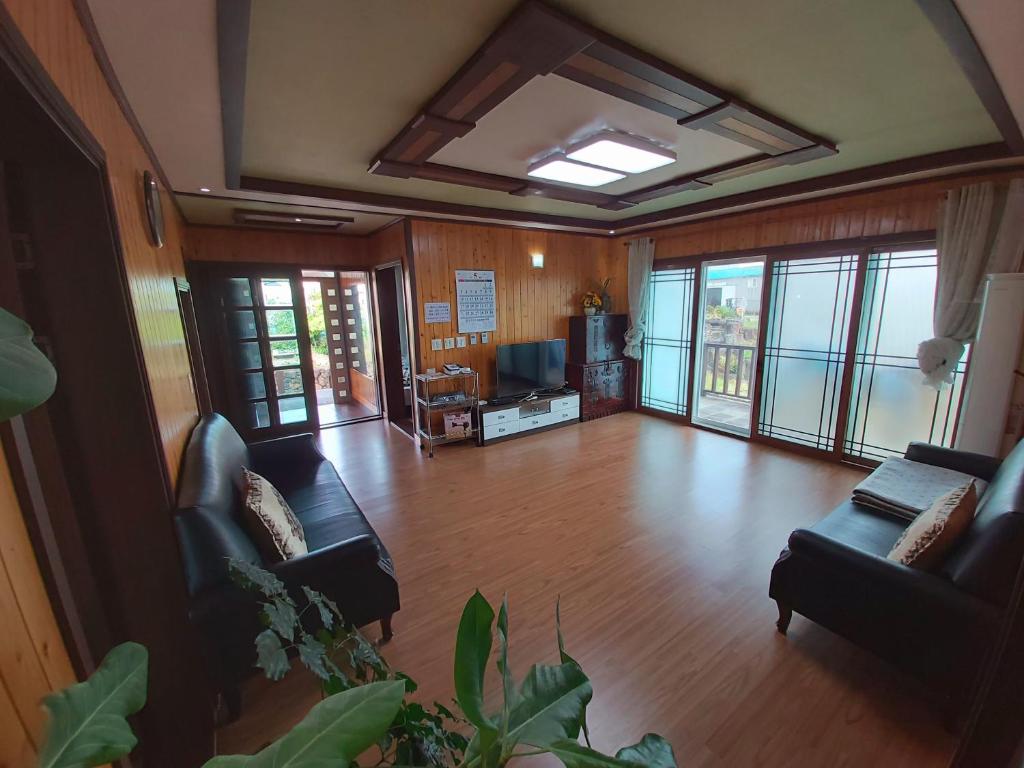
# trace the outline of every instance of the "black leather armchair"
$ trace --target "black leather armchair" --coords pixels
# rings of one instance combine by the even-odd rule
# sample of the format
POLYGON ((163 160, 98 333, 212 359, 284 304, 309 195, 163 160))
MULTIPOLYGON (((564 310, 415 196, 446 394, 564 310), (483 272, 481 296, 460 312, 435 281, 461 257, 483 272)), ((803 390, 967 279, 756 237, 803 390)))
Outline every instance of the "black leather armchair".
POLYGON ((276 574, 292 591, 306 585, 335 600, 348 621, 357 626, 380 620, 384 639, 391 637, 391 616, 401 606, 391 557, 349 493, 333 466, 319 451, 310 433, 246 445, 223 416, 215 414, 204 418, 194 430, 185 455, 175 519, 190 598, 190 618, 200 630, 212 677, 235 716, 240 709, 239 682, 255 668, 254 638, 261 630, 256 599, 230 581, 227 563, 231 557, 257 564, 276 574), (263 475, 280 491, 304 527, 309 554, 279 563, 264 563, 242 522, 243 466, 263 475))
POLYGON ((885 558, 908 522, 847 500, 812 528, 794 530, 772 571, 769 594, 779 604, 778 630, 785 634, 794 611, 871 651, 945 693, 956 705, 966 704, 980 668, 994 640, 1024 553, 1024 442, 1004 460, 912 442, 905 453, 906 458, 971 474, 991 483, 980 499, 977 514, 967 534, 938 570, 926 573, 885 558))

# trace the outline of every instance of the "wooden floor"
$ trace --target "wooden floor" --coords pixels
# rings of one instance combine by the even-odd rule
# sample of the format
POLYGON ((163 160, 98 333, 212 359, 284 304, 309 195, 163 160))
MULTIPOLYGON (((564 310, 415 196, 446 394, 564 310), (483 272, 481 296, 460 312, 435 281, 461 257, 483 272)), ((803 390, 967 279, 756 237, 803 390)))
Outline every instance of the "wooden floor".
MULTIPOLYGON (((654 730, 672 740, 680 766, 944 766, 956 745, 924 691, 891 668, 797 615, 786 638, 775 632, 776 605, 767 597, 769 572, 791 529, 812 523, 845 498, 863 474, 858 471, 630 412, 481 449, 466 444, 441 447, 432 461, 411 446, 410 439, 381 420, 323 432, 323 448, 393 554, 400 579, 403 610, 395 616, 395 638, 384 650, 390 662, 419 681, 422 700, 450 700, 454 634, 463 603, 477 586, 496 605, 507 590, 511 605, 512 666, 519 679, 534 661, 556 662, 554 607, 559 594, 568 649, 592 679, 596 693, 588 715, 595 746, 612 751, 654 730)), ((285 730, 318 699, 316 685, 302 672, 276 684, 254 679, 247 689, 243 719, 219 732, 221 752, 255 750, 285 730)), ((492 667, 489 695, 497 703, 500 683, 492 667)), ((536 757, 529 765, 554 765, 536 757)))

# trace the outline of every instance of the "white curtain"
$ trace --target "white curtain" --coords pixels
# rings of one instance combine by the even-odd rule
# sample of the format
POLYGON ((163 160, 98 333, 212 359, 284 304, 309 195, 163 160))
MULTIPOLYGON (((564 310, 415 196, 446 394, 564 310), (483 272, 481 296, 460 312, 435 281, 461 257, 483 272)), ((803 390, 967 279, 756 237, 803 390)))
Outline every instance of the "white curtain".
POLYGON ((650 280, 654 260, 655 242, 650 238, 642 238, 628 242, 628 291, 630 324, 626 334, 624 354, 631 358, 640 360, 642 352, 642 342, 646 327, 646 313, 650 280))
POLYGON ((951 190, 941 206, 937 231, 938 279, 933 324, 935 337, 919 344, 917 358, 927 383, 937 387, 952 381, 951 375, 964 351, 964 345, 974 339, 980 317, 983 281, 987 274, 1018 271, 1024 251, 1024 180, 1014 179, 1008 189, 997 189, 994 183, 987 182, 951 190))

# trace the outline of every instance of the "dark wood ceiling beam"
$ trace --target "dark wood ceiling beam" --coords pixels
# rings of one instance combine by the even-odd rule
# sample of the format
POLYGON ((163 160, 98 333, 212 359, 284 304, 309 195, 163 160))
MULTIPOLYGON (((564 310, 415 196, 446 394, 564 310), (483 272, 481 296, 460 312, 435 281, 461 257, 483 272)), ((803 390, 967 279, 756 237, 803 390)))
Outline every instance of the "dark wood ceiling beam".
POLYGON ((1024 135, 981 49, 953 0, 916 0, 918 5, 943 40, 958 63, 1005 141, 1014 154, 1024 154, 1024 135))
MULTIPOLYGON (((603 220, 460 204, 325 186, 247 176, 241 176, 241 189, 248 191, 340 201, 380 209, 384 208, 406 212, 432 213, 445 216, 487 219, 577 229, 595 229, 606 230, 611 223, 603 220)), ((378 209, 367 212, 380 213, 378 209)))
POLYGON ((248 41, 251 11, 251 0, 217 0, 216 12, 217 24, 217 47, 225 180, 225 188, 238 190, 241 176, 248 41))
MULTIPOLYGON (((1013 156, 1006 144, 1000 142, 933 153, 778 185, 675 207, 633 217, 616 222, 616 229, 620 230, 633 227, 662 225, 675 219, 742 206, 759 204, 799 195, 811 194, 831 189, 871 183, 904 175, 946 167, 991 161, 1013 156)), ((780 158, 769 158, 775 162, 780 158)))

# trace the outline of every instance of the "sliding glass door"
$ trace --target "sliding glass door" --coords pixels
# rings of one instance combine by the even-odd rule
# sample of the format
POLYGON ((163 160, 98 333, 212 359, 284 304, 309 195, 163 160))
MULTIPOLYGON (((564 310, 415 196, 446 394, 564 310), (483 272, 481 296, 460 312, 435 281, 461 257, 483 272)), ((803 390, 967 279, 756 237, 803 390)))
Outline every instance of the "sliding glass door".
POLYGON ((952 384, 939 390, 924 384, 916 359, 917 344, 932 336, 932 320, 937 279, 937 255, 934 249, 874 251, 867 259, 863 300, 853 370, 849 419, 843 447, 845 456, 855 459, 880 460, 892 455, 902 455, 909 441, 920 440, 948 447, 952 445, 966 369, 966 352, 954 371, 952 384))
POLYGON ((653 273, 649 295, 640 392, 640 407, 680 416, 699 425, 860 462, 874 462, 903 452, 910 441, 921 440, 949 447, 953 441, 967 361, 960 360, 952 384, 938 391, 926 385, 916 363, 917 344, 930 337, 938 264, 935 249, 915 246, 899 248, 776 252, 762 258, 706 260, 653 273), (762 313, 762 277, 766 271, 769 281, 762 313))
POLYGON ((694 394, 696 398, 693 420, 697 423, 746 436, 750 434, 753 396, 756 376, 764 265, 763 258, 705 262, 702 269, 701 310, 695 369, 698 373, 694 394))
POLYGON ((771 286, 763 356, 763 373, 757 432, 762 436, 830 452, 835 449, 835 436, 843 405, 841 399, 858 261, 858 256, 853 254, 813 258, 773 260, 771 266, 771 286))

